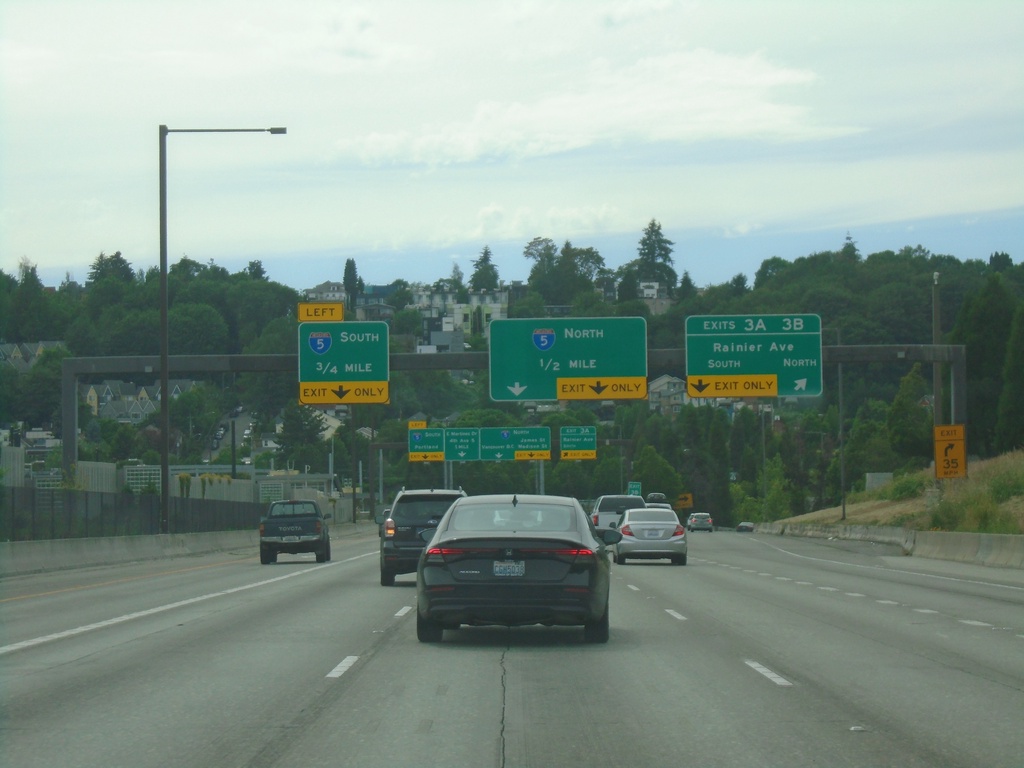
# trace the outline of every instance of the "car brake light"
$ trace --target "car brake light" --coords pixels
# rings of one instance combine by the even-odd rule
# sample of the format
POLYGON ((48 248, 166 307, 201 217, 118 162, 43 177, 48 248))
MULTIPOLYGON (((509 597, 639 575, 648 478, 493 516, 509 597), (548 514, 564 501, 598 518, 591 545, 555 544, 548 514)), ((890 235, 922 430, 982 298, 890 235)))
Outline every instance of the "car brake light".
POLYGON ((385 537, 393 537, 395 534, 395 522, 391 519, 387 519, 384 524, 384 533, 385 537))
POLYGON ((677 525, 672 535, 675 536, 685 536, 686 530, 682 525, 677 525))
POLYGON ((624 536, 632 536, 634 535, 632 531, 630 526, 628 524, 623 526, 619 529, 621 534, 624 536))
POLYGON ((259 533, 261 537, 265 536, 265 525, 264 523, 260 523, 259 529, 259 533))
POLYGON ((595 526, 598 526, 599 522, 599 518, 598 514, 594 513, 592 517, 592 521, 595 526))

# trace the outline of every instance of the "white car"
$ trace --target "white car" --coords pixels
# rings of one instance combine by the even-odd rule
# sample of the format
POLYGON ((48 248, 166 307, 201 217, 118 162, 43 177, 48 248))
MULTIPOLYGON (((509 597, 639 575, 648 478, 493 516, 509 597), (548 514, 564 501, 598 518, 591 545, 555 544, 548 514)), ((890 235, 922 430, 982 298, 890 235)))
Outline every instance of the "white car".
POLYGON ((642 508, 626 509, 620 522, 611 524, 622 536, 621 540, 611 546, 615 563, 620 565, 625 564, 627 558, 640 559, 670 559, 674 565, 687 565, 687 541, 686 530, 673 510, 667 510, 649 506, 642 508))

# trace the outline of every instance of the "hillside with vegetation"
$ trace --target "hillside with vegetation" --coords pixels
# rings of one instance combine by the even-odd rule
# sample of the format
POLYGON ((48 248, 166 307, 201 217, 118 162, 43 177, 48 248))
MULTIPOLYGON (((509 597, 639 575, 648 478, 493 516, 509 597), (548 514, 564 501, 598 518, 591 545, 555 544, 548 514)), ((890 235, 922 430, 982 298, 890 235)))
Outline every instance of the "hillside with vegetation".
MULTIPOLYGON (((418 414, 437 426, 597 425, 600 446, 597 461, 550 461, 545 470, 545 490, 585 499, 623 491, 628 480, 640 480, 645 491, 692 495, 696 509, 711 512, 723 526, 739 520, 777 520, 838 507, 845 491, 851 509, 868 473, 894 473, 893 489, 925 484, 932 453, 932 369, 897 362, 844 365, 824 367, 822 396, 688 404, 673 412, 653 412, 646 402, 568 402, 564 408, 534 408, 490 401, 486 371, 392 372, 390 404, 352 406, 347 426, 326 439, 323 413, 298 406, 295 374, 217 376, 171 402, 174 463, 197 463, 220 416, 240 404, 254 415, 256 434, 280 427, 276 452, 257 460, 327 472, 329 460, 356 473, 382 451, 385 496, 400 485, 443 484, 442 466, 407 461, 407 419, 418 414)), ((793 259, 766 258, 751 278, 740 273, 724 284, 697 287, 684 266, 700 254, 678 254, 653 219, 638 237, 637 251, 613 264, 594 248, 537 237, 522 248, 529 279, 509 300, 508 316, 645 317, 650 350, 684 348, 686 317, 694 315, 819 314, 824 345, 931 344, 933 308, 938 311, 942 343, 964 345, 967 353, 967 446, 970 454, 986 461, 1024 446, 1024 267, 999 251, 985 260, 963 260, 915 246, 863 255, 849 235, 838 249, 793 259), (641 284, 657 283, 662 297, 656 303, 642 299, 641 284)), ((25 372, 0 363, 0 424, 60 429, 60 365, 65 356, 159 355, 159 271, 136 268, 119 252, 94 258, 86 282, 43 287, 31 262, 23 259, 18 276, 0 272, 0 343, 61 340, 63 347, 48 351, 25 372)), ((168 270, 170 354, 298 354, 295 314, 300 292, 270 279, 257 260, 238 273, 183 257, 168 270)), ((457 265, 429 287, 396 280, 381 292, 393 308, 392 335, 410 342, 423 337, 424 317, 413 301, 415 292, 434 291, 466 302, 470 294, 506 288, 487 245, 483 247, 467 280, 457 265)), ((82 409, 79 455, 84 460, 158 463, 158 419, 136 425, 94 418, 82 409)), ((533 462, 473 462, 455 466, 455 482, 470 492, 531 490, 539 485, 533 462)), ((351 307, 367 290, 354 259, 337 265, 351 307)), ((977 513, 977 525, 1003 530, 1002 516, 977 513)), ((961 524, 952 513, 932 519, 928 526, 955 527, 961 524)), ((480 332, 466 338, 472 349, 486 351, 487 339, 480 332)))
POLYGON ((894 526, 918 530, 933 530, 992 533, 1018 535, 1024 534, 1024 451, 1014 451, 992 459, 975 461, 970 464, 968 478, 942 481, 937 486, 932 472, 926 470, 904 475, 890 484, 874 490, 853 493, 847 499, 845 506, 830 507, 784 519, 788 523, 808 523, 834 525, 894 526))

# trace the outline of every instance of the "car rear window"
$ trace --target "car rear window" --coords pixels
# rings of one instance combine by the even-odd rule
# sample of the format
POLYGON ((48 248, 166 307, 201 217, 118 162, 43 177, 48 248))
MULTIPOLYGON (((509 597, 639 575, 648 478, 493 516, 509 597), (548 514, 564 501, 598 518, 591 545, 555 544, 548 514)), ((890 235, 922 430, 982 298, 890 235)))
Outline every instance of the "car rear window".
POLYGON ((622 512, 629 509, 645 506, 645 502, 640 496, 627 496, 623 497, 607 497, 600 500, 597 512, 622 512))
POLYGON ((276 504, 271 507, 270 512, 270 516, 274 517, 291 516, 303 516, 316 515, 316 506, 312 504, 289 503, 287 504, 276 504))
POLYGON ((527 530, 545 532, 560 532, 576 530, 576 514, 573 508, 565 505, 536 504, 532 505, 520 504, 515 506, 508 505, 461 504, 453 511, 449 524, 449 529, 459 531, 488 531, 527 530))
POLYGON ((673 522, 678 523, 678 519, 675 513, 669 510, 647 509, 642 510, 631 510, 627 512, 628 521, 633 522, 673 522))
POLYGON ((457 498, 461 498, 461 495, 443 496, 434 495, 430 496, 407 496, 400 497, 399 503, 391 510, 391 517, 395 522, 408 523, 428 520, 443 515, 457 498))

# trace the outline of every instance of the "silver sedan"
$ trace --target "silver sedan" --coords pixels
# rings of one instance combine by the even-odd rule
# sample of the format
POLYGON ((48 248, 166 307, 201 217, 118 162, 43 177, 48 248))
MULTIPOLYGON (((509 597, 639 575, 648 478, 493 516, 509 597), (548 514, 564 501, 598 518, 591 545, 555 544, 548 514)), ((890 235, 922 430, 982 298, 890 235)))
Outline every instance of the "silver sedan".
POLYGON ((647 507, 626 510, 616 527, 622 536, 622 540, 611 546, 615 563, 625 565, 627 558, 640 559, 670 559, 674 565, 687 565, 687 543, 686 530, 673 510, 647 507))

